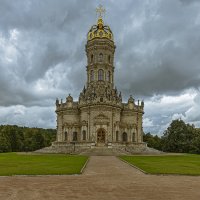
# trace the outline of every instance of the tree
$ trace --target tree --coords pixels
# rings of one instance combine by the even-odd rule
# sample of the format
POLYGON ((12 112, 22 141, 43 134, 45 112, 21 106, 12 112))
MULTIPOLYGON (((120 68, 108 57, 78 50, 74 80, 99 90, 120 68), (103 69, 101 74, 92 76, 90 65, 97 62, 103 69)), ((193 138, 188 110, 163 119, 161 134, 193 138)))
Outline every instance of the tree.
POLYGON ((23 144, 24 138, 23 133, 20 129, 19 127, 15 126, 6 126, 6 132, 9 138, 11 145, 12 151, 22 151, 24 146, 23 144))
POLYGON ((146 142, 149 147, 154 148, 160 150, 162 149, 162 142, 161 138, 156 135, 154 136, 149 133, 145 134, 143 136, 143 141, 146 142))
POLYGON ((0 125, 0 152, 16 151, 31 151, 51 145, 51 142, 55 140, 56 136, 56 130, 54 129, 31 128, 25 127, 19 127, 15 125, 0 125))
POLYGON ((45 147, 45 141, 43 135, 37 130, 35 130, 35 132, 32 137, 32 146, 33 150, 35 150, 39 149, 43 147, 45 147))
POLYGON ((12 151, 12 150, 11 146, 10 141, 5 132, 1 131, 0 134, 0 152, 8 152, 12 151))
POLYGON ((199 148, 198 146, 199 138, 200 137, 195 128, 194 125, 187 124, 182 120, 173 120, 170 125, 164 133, 163 138, 162 136, 163 146, 163 151, 173 152, 188 153, 197 153, 199 148))

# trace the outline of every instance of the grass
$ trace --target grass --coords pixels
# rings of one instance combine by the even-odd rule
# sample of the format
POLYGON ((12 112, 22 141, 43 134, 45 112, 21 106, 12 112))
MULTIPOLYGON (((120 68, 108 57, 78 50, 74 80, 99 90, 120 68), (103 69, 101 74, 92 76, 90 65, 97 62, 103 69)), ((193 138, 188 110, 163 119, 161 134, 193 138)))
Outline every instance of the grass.
POLYGON ((182 154, 184 155, 175 155, 155 156, 121 156, 120 158, 139 168, 148 173, 153 174, 170 174, 191 175, 200 175, 200 155, 182 154))
POLYGON ((88 157, 84 156, 72 156, 61 154, 51 154, 37 155, 10 153, 0 153, 0 176, 22 175, 54 175, 75 174, 80 174, 82 168, 86 162, 87 161, 88 157))

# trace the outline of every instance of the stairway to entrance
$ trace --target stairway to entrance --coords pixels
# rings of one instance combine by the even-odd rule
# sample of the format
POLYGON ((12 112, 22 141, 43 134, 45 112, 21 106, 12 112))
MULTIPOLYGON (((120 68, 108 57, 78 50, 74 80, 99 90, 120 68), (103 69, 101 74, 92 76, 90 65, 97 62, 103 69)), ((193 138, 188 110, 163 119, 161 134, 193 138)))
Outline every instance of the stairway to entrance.
POLYGON ((96 156, 112 156, 125 155, 129 155, 129 153, 123 150, 114 148, 109 148, 106 146, 95 146, 95 147, 88 149, 80 153, 80 155, 96 156))

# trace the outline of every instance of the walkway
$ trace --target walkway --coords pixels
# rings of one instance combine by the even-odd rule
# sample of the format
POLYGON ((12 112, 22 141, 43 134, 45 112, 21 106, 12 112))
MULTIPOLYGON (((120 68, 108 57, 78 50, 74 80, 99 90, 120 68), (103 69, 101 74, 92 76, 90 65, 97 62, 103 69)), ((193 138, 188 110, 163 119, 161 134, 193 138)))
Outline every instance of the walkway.
POLYGON ((200 177, 182 176, 162 176, 146 175, 132 167, 121 161, 117 158, 113 156, 92 156, 83 174, 84 175, 66 176, 38 176, 34 177, 28 176, 4 177, 0 177, 0 200, 41 200, 45 199, 52 200, 67 200, 71 199, 94 200, 135 200, 133 199, 142 200, 189 200, 200 200, 200 177))

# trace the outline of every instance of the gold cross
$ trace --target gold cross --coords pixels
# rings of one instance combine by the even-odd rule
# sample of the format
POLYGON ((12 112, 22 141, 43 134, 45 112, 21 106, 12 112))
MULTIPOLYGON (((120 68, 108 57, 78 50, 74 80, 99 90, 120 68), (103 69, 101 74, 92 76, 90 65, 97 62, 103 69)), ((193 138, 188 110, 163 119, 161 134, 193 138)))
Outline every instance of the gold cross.
POLYGON ((99 17, 102 18, 103 17, 102 14, 105 14, 106 11, 105 8, 104 9, 102 5, 99 5, 98 9, 97 7, 96 9, 96 13, 99 13, 99 17))

